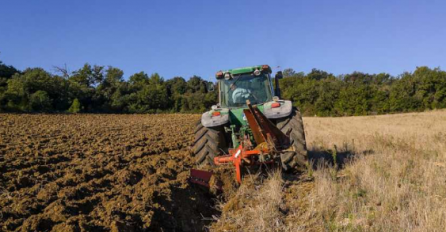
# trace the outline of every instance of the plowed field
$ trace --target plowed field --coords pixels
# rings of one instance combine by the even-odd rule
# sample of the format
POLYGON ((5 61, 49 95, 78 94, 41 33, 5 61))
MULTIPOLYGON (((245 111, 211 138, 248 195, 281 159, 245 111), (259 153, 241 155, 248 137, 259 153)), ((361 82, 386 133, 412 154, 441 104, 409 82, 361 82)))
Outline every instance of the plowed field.
POLYGON ((244 177, 242 186, 233 188, 233 167, 213 169, 223 180, 224 194, 214 195, 209 190, 188 184, 189 168, 197 167, 188 151, 194 139, 195 124, 201 115, 22 115, 0 114, 0 231, 213 231, 217 232, 244 231, 443 231, 446 226, 446 175, 446 111, 360 117, 330 118, 304 118, 309 160, 312 164, 306 172, 300 174, 272 172, 267 177, 253 173, 244 177))
POLYGON ((195 165, 187 150, 193 141, 194 124, 199 119, 200 115, 12 115, 0 114, 0 231, 142 231, 202 231, 209 222, 205 218, 216 214, 212 206, 214 203, 208 192, 197 188, 191 188, 187 183, 189 169, 195 165))

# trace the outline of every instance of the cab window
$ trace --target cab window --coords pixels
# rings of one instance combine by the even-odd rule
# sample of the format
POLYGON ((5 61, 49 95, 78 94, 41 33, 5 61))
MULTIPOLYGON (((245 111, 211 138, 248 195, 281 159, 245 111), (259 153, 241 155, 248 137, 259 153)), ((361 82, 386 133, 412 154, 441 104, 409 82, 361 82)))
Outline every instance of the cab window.
POLYGON ((246 100, 250 100, 251 104, 258 104, 266 102, 272 100, 271 89, 269 79, 267 74, 263 74, 259 76, 249 75, 246 74, 237 76, 229 80, 220 80, 221 87, 221 105, 224 107, 242 107, 246 106, 246 100))

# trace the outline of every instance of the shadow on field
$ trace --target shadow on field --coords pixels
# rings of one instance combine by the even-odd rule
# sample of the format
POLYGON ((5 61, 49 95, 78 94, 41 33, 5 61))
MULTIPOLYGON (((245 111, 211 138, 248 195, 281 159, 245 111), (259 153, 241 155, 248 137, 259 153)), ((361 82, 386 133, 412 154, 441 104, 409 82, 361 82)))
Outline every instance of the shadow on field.
POLYGON ((194 232, 207 231, 206 227, 210 225, 211 222, 213 222, 215 217, 219 217, 221 213, 215 208, 216 200, 215 196, 211 194, 209 190, 200 186, 189 185, 185 188, 181 188, 175 187, 171 188, 172 194, 170 198, 167 198, 163 195, 156 196, 155 201, 161 206, 154 210, 153 220, 149 230, 160 232, 177 231, 194 232))
POLYGON ((345 164, 350 163, 359 155, 369 155, 374 153, 374 151, 370 149, 371 150, 366 150, 359 153, 353 151, 349 149, 339 149, 335 147, 334 149, 330 150, 324 150, 314 149, 308 150, 308 154, 309 160, 313 167, 313 169, 317 169, 321 167, 331 166, 335 166, 339 169, 344 168, 345 164))

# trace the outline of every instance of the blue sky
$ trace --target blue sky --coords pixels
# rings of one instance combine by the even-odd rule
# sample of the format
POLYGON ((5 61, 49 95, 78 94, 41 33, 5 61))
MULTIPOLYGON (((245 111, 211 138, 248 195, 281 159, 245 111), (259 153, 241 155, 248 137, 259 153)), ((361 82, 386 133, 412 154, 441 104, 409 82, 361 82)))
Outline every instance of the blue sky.
POLYGON ((446 60, 446 1, 362 1, 358 0, 346 1, 340 0, 322 1, 318 0, 296 1, 248 1, 238 0, 214 1, 210 0, 192 1, 113 1, 109 0, 71 1, 50 0, 32 1, 15 0, 11 1, 1 0, 0 5, 0 60, 21 69, 28 67, 42 67, 51 71, 53 66, 67 66, 72 71, 79 68, 85 63, 114 66, 123 69, 126 77, 141 71, 148 73, 158 72, 166 79, 176 76, 188 77, 198 75, 210 80, 217 70, 261 64, 266 64, 308 72, 313 68, 323 69, 337 75, 354 71, 374 73, 385 72, 396 75, 423 65, 445 68, 446 60))

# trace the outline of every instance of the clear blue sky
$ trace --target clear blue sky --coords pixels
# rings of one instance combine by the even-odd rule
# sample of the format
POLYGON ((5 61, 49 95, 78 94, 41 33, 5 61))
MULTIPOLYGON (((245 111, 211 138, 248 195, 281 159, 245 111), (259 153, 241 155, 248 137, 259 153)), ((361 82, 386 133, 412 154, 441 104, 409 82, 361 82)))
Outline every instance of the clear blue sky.
POLYGON ((25 0, 1 1, 0 5, 0 60, 21 69, 28 67, 42 67, 51 71, 53 66, 67 66, 72 71, 79 68, 85 63, 116 66, 124 70, 126 78, 140 70, 149 73, 158 72, 166 79, 176 76, 190 77, 195 74, 209 80, 217 70, 261 64, 267 64, 308 72, 314 67, 338 74, 360 71, 372 73, 385 72, 396 75, 423 65, 446 68, 446 1, 367 1, 317 0, 295 1, 250 1, 236 0, 214 1, 210 0, 196 1, 191 0, 175 1, 127 1, 93 0, 87 1, 25 0))

